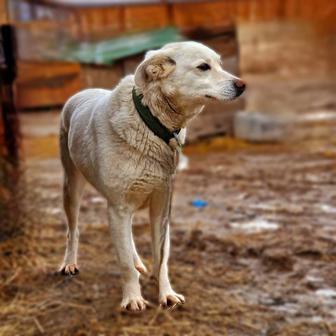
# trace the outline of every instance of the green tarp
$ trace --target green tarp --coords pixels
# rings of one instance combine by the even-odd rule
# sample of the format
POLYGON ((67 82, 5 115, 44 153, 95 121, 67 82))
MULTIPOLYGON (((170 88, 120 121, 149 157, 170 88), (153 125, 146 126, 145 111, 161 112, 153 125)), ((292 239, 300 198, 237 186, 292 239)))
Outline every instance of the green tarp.
POLYGON ((87 42, 72 46, 68 49, 64 56, 68 60, 76 61, 82 63, 97 64, 101 65, 110 64, 119 59, 138 54, 151 49, 159 48, 165 44, 170 42, 174 42, 182 40, 182 37, 176 28, 169 27, 162 29, 154 30, 132 35, 127 35, 116 38, 93 43, 89 43, 87 42))

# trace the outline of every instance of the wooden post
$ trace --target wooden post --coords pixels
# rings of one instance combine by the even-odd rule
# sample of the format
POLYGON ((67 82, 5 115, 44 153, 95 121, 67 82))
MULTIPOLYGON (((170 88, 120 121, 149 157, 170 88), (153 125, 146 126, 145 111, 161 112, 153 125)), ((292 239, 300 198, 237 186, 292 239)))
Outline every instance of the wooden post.
POLYGON ((1 65, 0 86, 0 96, 1 112, 4 131, 4 142, 6 149, 5 158, 12 164, 16 166, 18 165, 19 158, 18 143, 19 134, 18 121, 18 117, 14 100, 14 82, 17 74, 16 57, 16 40, 14 27, 9 24, 0 25, 0 61, 1 65))
POLYGON ((0 129, 0 219, 0 239, 5 239, 18 234, 22 229, 22 225, 17 220, 20 210, 20 200, 17 196, 16 190, 19 179, 19 137, 18 118, 14 100, 14 81, 16 77, 16 43, 14 27, 9 24, 0 25, 0 129))

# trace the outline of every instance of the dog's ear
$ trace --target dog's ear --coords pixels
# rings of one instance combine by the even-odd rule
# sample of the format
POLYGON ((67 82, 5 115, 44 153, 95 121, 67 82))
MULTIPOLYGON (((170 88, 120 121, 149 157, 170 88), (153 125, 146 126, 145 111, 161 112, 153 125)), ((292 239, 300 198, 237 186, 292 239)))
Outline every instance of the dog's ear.
POLYGON ((150 52, 145 59, 137 68, 135 72, 135 78, 134 76, 135 84, 139 87, 143 87, 150 82, 160 80, 167 77, 174 70, 176 66, 176 62, 171 58, 169 56, 158 53, 153 54, 152 56, 150 52))

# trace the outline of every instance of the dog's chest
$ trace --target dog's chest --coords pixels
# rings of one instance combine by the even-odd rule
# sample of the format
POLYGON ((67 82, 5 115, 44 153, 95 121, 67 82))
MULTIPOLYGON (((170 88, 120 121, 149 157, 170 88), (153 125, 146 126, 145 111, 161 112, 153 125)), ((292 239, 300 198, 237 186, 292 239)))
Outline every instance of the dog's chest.
POLYGON ((128 191, 134 193, 149 193, 153 191, 153 189, 161 188, 167 182, 170 175, 168 171, 162 167, 157 163, 152 162, 149 160, 145 160, 134 172, 133 176, 131 177, 129 182, 128 191))
POLYGON ((139 118, 127 119, 127 128, 125 124, 115 130, 125 142, 124 150, 121 155, 122 169, 119 170, 122 176, 126 186, 125 191, 128 201, 138 204, 149 198, 150 194, 155 190, 159 190, 166 186, 171 177, 175 173, 176 165, 176 155, 165 143, 151 132, 143 122, 138 120, 139 118))
POLYGON ((145 169, 136 175, 129 180, 128 186, 126 190, 126 196, 127 202, 133 204, 135 208, 141 208, 147 206, 151 195, 155 190, 159 190, 163 188, 168 183, 169 179, 168 174, 164 173, 159 169, 157 170, 145 169))
MULTIPOLYGON (((158 143, 156 137, 149 139, 143 136, 146 140, 142 138, 132 144, 136 150, 132 150, 128 162, 131 172, 129 171, 128 175, 130 179, 129 180, 128 190, 133 193, 137 192, 140 193, 149 193, 155 189, 161 188, 170 179, 171 175, 175 173, 176 165, 176 158, 175 154, 167 145, 158 143)), ((142 134, 139 131, 137 135, 142 134)), ((146 131, 146 136, 148 136, 146 131)))

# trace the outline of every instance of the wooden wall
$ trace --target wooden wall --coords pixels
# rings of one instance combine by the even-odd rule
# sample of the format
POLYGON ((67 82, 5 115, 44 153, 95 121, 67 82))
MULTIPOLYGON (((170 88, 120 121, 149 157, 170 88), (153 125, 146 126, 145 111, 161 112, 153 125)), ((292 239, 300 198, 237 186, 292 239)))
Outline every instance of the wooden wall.
POLYGON ((65 62, 46 62, 20 61, 18 64, 18 77, 16 81, 16 103, 18 108, 32 109, 38 107, 47 107, 61 105, 73 94, 81 90, 82 89, 82 85, 80 73, 81 69, 79 63, 65 62))
POLYGON ((335 1, 327 0, 219 0, 209 1, 178 3, 163 1, 159 4, 117 6, 113 7, 90 9, 71 9, 72 22, 76 23, 79 36, 85 38, 94 38, 98 35, 105 34, 116 35, 125 32, 129 32, 163 27, 167 25, 174 25, 184 31, 199 28, 219 29, 235 23, 280 20, 298 20, 323 21, 333 25, 336 19, 336 6, 335 1))
MULTIPOLYGON (((335 27, 336 15, 336 8, 335 1, 327 0, 251 0, 181 1, 158 0, 158 4, 130 5, 120 5, 108 7, 87 8, 67 7, 58 6, 54 7, 47 7, 47 14, 27 22, 16 22, 21 37, 19 51, 24 50, 25 56, 20 59, 36 61, 36 55, 39 55, 39 48, 48 45, 50 50, 59 50, 62 43, 72 39, 85 40, 99 40, 113 37, 123 34, 161 28, 170 25, 176 25, 188 38, 203 41, 226 57, 237 56, 231 70, 236 73, 238 67, 237 50, 236 46, 231 47, 224 39, 217 39, 204 40, 205 35, 220 35, 231 29, 236 23, 288 20, 306 20, 323 22, 329 28, 335 27), (40 43, 30 43, 30 36, 36 38, 40 43), (49 21, 50 16, 55 19, 49 21), (29 31, 29 35, 24 35, 29 31)), ((74 64, 69 66, 71 74, 66 71, 62 73, 65 68, 64 64, 52 64, 53 71, 34 72, 34 80, 28 81, 22 69, 27 68, 27 64, 19 64, 18 91, 18 103, 20 107, 31 107, 38 106, 41 99, 44 85, 50 80, 48 99, 44 101, 42 105, 54 105, 61 104, 69 95, 80 87, 80 69, 74 64)), ((106 77, 100 75, 105 69, 97 67, 89 70, 84 67, 83 76, 86 84, 104 86, 119 79, 113 75, 106 77)), ((0 13, 6 1, 0 0, 0 13)), ((15 3, 19 5, 20 0, 10 0, 15 3)), ((20 13, 20 8, 16 7, 16 13, 20 13)), ((45 64, 47 70, 51 65, 45 64)))
MULTIPOLYGON (((166 0, 158 0, 158 4, 128 5, 119 5, 108 7, 86 8, 56 6, 52 7, 45 7, 51 12, 55 19, 50 25, 50 30, 54 29, 63 30, 80 39, 99 39, 111 37, 127 32, 134 32, 165 27, 169 25, 175 25, 183 31, 193 30, 197 28, 206 29, 221 29, 233 24, 241 22, 250 22, 282 20, 305 20, 322 22, 330 27, 330 29, 335 29, 336 11, 336 4, 334 0, 227 0, 178 2, 166 0)), ((11 7, 14 17, 20 13, 20 0, 11 0, 11 7)), ((0 0, 0 21, 6 19, 4 12, 5 0, 0 0)), ((44 19, 38 19, 42 25, 44 19)), ((46 18, 51 18, 49 12, 46 18)))
MULTIPOLYGON (((35 34, 45 35, 49 42, 51 38, 60 36, 82 40, 99 40, 120 35, 121 34, 161 28, 170 25, 174 25, 185 33, 196 29, 211 30, 222 30, 235 24, 243 22, 258 22, 288 20, 304 20, 320 22, 328 28, 336 30, 336 0, 228 0, 175 2, 167 0, 158 0, 158 4, 128 5, 119 5, 108 7, 87 8, 69 7, 46 7, 47 15, 23 23, 15 20, 20 10, 20 0, 12 0, 11 5, 14 20, 18 26, 31 31, 35 34), (55 20, 49 20, 52 16, 55 20)), ((5 17, 3 9, 6 0, 0 0, 0 23, 5 17)))

